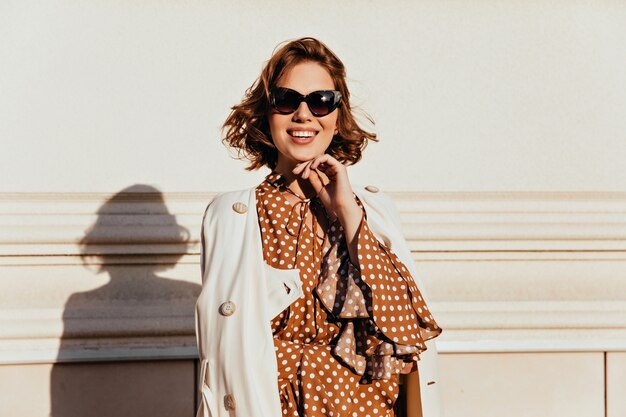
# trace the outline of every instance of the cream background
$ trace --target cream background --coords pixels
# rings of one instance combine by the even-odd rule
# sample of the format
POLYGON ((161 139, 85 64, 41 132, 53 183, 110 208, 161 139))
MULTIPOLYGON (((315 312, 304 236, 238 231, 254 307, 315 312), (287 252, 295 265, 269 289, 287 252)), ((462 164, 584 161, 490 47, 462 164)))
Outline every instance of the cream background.
POLYGON ((0 5, 0 134, 3 150, 0 154, 0 191, 91 191, 114 192, 132 183, 147 183, 166 191, 217 191, 254 185, 264 173, 245 173, 243 163, 228 159, 218 131, 232 104, 237 103, 280 41, 306 35, 318 36, 336 51, 346 64, 356 101, 375 118, 381 142, 368 149, 364 160, 352 170, 353 181, 379 184, 383 189, 399 191, 621 191, 625 189, 626 123, 626 4, 619 1, 392 1, 304 2, 186 1, 182 2, 116 1, 4 1, 0 5))

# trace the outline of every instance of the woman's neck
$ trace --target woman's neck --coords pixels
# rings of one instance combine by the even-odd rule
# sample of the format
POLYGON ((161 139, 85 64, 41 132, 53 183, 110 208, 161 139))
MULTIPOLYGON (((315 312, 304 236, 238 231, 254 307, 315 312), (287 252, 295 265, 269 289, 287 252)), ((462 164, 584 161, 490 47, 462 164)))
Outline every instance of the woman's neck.
POLYGON ((278 163, 274 170, 284 178, 285 182, 285 186, 298 195, 305 198, 312 198, 317 195, 315 191, 308 180, 302 178, 292 172, 296 165, 295 163, 291 165, 278 163))

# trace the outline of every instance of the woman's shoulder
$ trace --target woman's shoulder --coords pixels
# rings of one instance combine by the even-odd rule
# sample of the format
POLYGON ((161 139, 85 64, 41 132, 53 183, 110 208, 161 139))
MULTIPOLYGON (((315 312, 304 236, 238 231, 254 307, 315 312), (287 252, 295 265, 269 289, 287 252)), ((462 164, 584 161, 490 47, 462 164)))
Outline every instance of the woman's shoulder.
POLYGON ((373 208, 382 210, 395 209, 395 204, 390 196, 385 192, 381 190, 378 186, 372 185, 362 185, 354 184, 352 187, 355 194, 367 205, 373 206, 373 208))
POLYGON ((380 190, 379 186, 371 185, 353 185, 353 191, 361 201, 364 204, 368 218, 368 222, 372 222, 374 226, 384 228, 393 227, 400 231, 401 223, 400 214, 394 201, 389 194, 380 190))
POLYGON ((251 194, 254 191, 255 187, 251 187, 249 188, 231 191, 220 192, 211 199, 207 205, 204 213, 204 217, 212 215, 217 215, 226 211, 243 213, 247 211, 247 207, 249 203, 251 194))

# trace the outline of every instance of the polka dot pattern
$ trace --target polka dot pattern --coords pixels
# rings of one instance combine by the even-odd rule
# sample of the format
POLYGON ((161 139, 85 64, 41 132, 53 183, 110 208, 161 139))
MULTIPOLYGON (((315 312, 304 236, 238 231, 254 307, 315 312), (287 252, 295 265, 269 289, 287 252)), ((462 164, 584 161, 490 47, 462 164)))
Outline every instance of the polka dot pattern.
POLYGON ((431 314, 407 269, 389 248, 380 243, 367 224, 365 208, 355 194, 355 199, 364 212, 357 237, 359 265, 353 265, 350 260, 342 227, 338 219, 329 218, 319 200, 301 200, 286 191, 282 175, 272 171, 256 189, 257 205, 265 263, 277 268, 298 268, 304 294, 271 321, 278 366, 278 382, 283 416, 329 416, 372 417, 393 416, 393 409, 398 393, 398 374, 416 371, 419 352, 426 349, 424 341, 437 336, 441 331, 431 314))

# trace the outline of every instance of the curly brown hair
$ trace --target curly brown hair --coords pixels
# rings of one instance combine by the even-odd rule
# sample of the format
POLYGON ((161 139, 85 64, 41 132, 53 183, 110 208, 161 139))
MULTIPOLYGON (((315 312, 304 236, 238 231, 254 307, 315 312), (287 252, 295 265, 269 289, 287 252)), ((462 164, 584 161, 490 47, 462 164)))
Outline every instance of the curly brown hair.
MULTIPOLYGON (((349 101, 350 95, 347 85, 345 67, 339 58, 324 44, 315 38, 306 37, 287 42, 276 51, 265 65, 259 77, 246 91, 245 96, 241 103, 232 107, 232 111, 222 126, 225 136, 221 141, 226 145, 236 149, 240 159, 248 159, 251 163, 245 170, 254 170, 266 166, 272 169, 276 167, 278 152, 271 138, 268 117, 270 111, 269 92, 283 75, 294 66, 303 62, 316 62, 326 69, 333 80, 336 89, 340 91, 342 99, 338 109, 337 130, 326 152, 344 164, 353 165, 361 159, 363 151, 369 140, 377 141, 376 134, 362 129, 357 122, 349 101)), ((362 113, 372 125, 373 121, 367 114, 362 113)))

